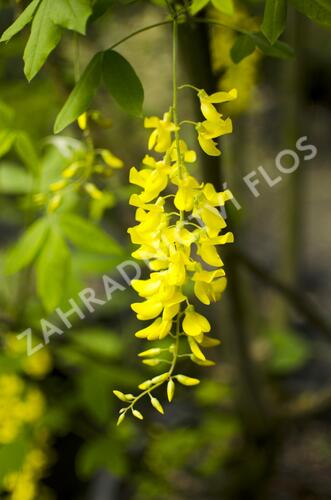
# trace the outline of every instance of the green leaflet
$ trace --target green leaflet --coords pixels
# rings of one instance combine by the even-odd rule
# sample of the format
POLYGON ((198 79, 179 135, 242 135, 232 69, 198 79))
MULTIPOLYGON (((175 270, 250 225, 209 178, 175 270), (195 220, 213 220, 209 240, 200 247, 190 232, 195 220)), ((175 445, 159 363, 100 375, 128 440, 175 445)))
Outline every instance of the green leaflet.
POLYGON ((52 226, 41 253, 36 264, 36 283, 38 295, 47 311, 52 312, 59 303, 63 295, 70 259, 70 253, 61 232, 58 227, 52 226))
POLYGON ((113 50, 108 50, 104 52, 102 69, 104 82, 112 96, 124 111, 135 116, 141 116, 144 97, 144 91, 141 82, 130 63, 121 55, 113 50))
POLYGON ((49 223, 47 218, 42 218, 31 225, 25 232, 8 254, 5 263, 5 272, 8 274, 12 274, 27 266, 33 261, 44 242, 48 233, 49 223))
POLYGON ((23 58, 25 63, 24 71, 28 80, 31 80, 41 68, 49 55, 60 41, 63 28, 76 31, 81 34, 85 34, 87 20, 92 14, 91 0, 50 0, 33 0, 18 18, 3 34, 0 41, 8 41, 28 24, 32 21, 30 37, 26 45, 23 58))
POLYGON ((295 55, 293 48, 289 45, 284 42, 278 41, 271 45, 262 33, 247 33, 255 43, 256 47, 260 49, 265 55, 278 58, 284 59, 288 59, 294 57, 295 55))
POLYGON ((318 23, 326 26, 331 27, 331 5, 330 0, 291 0, 291 1, 295 8, 312 20, 318 23))
POLYGON ((247 35, 239 35, 236 40, 230 52, 231 57, 234 63, 239 63, 243 59, 253 53, 255 49, 255 44, 251 37, 247 35))
POLYGON ((64 28, 75 31, 82 34, 85 34, 87 21, 92 13, 91 3, 90 0, 58 0, 52 2, 51 18, 54 23, 64 28))
POLYGON ((193 0, 193 1, 190 7, 190 11, 191 15, 195 15, 199 12, 204 8, 206 7, 209 2, 209 0, 193 0))
POLYGON ((21 14, 14 22, 11 26, 5 30, 0 39, 0 42, 6 42, 10 40, 14 36, 18 33, 29 23, 30 23, 37 8, 41 0, 33 0, 26 8, 21 14))
POLYGON ((9 162, 0 162, 0 194, 18 195, 30 193, 32 192, 33 183, 33 179, 30 173, 24 169, 17 165, 9 162))
POLYGON ((215 8, 221 12, 228 15, 233 15, 234 13, 234 9, 233 0, 212 0, 212 3, 215 8))
POLYGON ((262 21, 261 30, 262 32, 272 45, 274 44, 285 29, 287 12, 287 0, 266 0, 263 22, 262 21))
POLYGON ((90 103, 100 84, 101 75, 106 86, 112 96, 123 110, 132 115, 137 116, 141 116, 144 97, 144 92, 143 87, 138 77, 133 68, 125 58, 118 53, 110 49, 104 52, 97 53, 92 59, 86 68, 82 76, 74 88, 57 117, 54 127, 54 132, 58 133, 73 122, 84 112, 88 109, 90 103))
POLYGON ((54 8, 54 0, 43 0, 38 9, 32 21, 31 32, 30 36, 26 45, 23 57, 25 63, 24 70, 26 76, 29 81, 36 75, 54 48, 56 47, 60 40, 62 31, 60 27, 54 24, 51 15, 52 8, 54 8))
POLYGON ((86 111, 100 83, 102 67, 103 52, 99 52, 91 60, 80 79, 72 91, 57 117, 54 126, 54 132, 58 133, 78 118, 82 113, 86 111))
POLYGON ((63 214, 59 221, 61 229, 66 237, 76 246, 81 249, 88 251, 106 254, 121 254, 121 249, 117 242, 110 237, 109 235, 87 220, 77 215, 71 214, 63 214))

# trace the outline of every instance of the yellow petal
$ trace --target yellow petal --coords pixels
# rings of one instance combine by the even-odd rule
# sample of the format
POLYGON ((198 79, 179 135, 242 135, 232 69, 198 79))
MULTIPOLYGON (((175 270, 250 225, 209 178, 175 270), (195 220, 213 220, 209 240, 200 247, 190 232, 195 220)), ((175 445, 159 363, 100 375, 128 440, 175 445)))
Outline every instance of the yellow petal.
POLYGON ((203 260, 208 264, 212 266, 219 267, 223 266, 223 263, 220 257, 217 252, 216 248, 212 244, 206 243, 202 243, 198 248, 198 255, 200 255, 203 260))
POLYGON ((156 337, 154 338, 157 338, 159 328, 162 320, 160 319, 162 318, 157 318, 154 322, 147 327, 136 332, 135 335, 136 337, 141 338, 146 338, 151 335, 154 335, 155 333, 156 337))
POLYGON ((205 138, 200 134, 198 134, 198 141, 202 149, 207 155, 214 156, 220 156, 221 154, 220 150, 216 147, 216 143, 211 139, 207 139, 205 138))
POLYGON ((196 281, 194 285, 194 292, 197 298, 204 304, 209 305, 211 301, 210 298, 210 284, 199 281, 196 281))
POLYGON ((204 355, 196 341, 192 337, 188 337, 188 340, 191 351, 195 356, 197 358, 201 360, 205 360, 206 359, 204 355))
POLYGON ((221 103, 231 101, 235 99, 236 99, 238 94, 237 89, 234 88, 228 92, 222 91, 214 93, 209 96, 208 95, 208 100, 213 103, 221 103))
POLYGON ((146 301, 138 303, 132 303, 131 307, 137 314, 138 319, 144 320, 153 319, 158 316, 161 312, 163 308, 163 304, 159 302, 155 302, 151 300, 146 300, 146 301))

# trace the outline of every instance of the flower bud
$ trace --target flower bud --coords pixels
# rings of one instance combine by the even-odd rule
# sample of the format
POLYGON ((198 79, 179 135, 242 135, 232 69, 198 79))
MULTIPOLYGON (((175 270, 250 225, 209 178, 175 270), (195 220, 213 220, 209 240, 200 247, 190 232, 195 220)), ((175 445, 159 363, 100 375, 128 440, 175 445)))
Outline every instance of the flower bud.
POLYGON ((164 412, 163 408, 161 404, 158 400, 157 398, 151 397, 151 403, 152 405, 159 413, 164 414, 164 412))
POLYGON ((191 386, 196 385, 200 383, 200 380, 195 378, 193 378, 180 374, 176 376, 176 379, 183 385, 187 386, 191 386))
POLYGON ((132 414, 138 419, 143 420, 143 416, 138 410, 132 409, 132 414))
POLYGON ((175 388, 175 384, 173 380, 171 379, 170 379, 167 385, 167 391, 168 401, 171 402, 174 396, 175 388))

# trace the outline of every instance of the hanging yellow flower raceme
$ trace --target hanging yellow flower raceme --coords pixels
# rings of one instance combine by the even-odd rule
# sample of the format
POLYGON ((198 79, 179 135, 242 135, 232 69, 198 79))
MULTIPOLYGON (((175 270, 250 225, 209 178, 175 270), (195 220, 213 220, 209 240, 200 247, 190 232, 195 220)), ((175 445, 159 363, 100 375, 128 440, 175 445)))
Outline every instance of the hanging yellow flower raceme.
POLYGON ((89 196, 92 202, 104 202, 105 207, 113 205, 114 201, 112 193, 106 193, 97 187, 94 181, 103 181, 112 175, 114 170, 120 169, 124 166, 124 162, 107 149, 95 148, 89 126, 89 120, 96 121, 98 125, 109 127, 110 124, 104 120, 95 112, 90 113, 83 113, 77 120, 78 125, 83 135, 85 140, 77 151, 73 151, 67 165, 66 165, 61 174, 61 178, 50 184, 47 193, 37 193, 34 198, 37 204, 46 204, 48 213, 53 213, 59 208, 66 194, 73 191, 85 191, 89 196))
MULTIPOLYGON (((151 393, 163 384, 167 384, 167 394, 169 402, 173 399, 176 382, 188 386, 199 384, 199 380, 176 372, 177 362, 180 358, 189 358, 198 365, 209 366, 215 363, 206 358, 203 349, 217 345, 220 341, 209 336, 212 328, 208 320, 191 305, 186 287, 192 282, 195 297, 204 305, 219 300, 226 286, 226 279, 222 261, 218 253, 217 246, 234 241, 232 233, 223 231, 226 227, 226 223, 219 209, 232 197, 229 191, 217 192, 212 184, 199 182, 189 171, 187 165, 196 161, 196 154, 180 137, 181 124, 176 123, 176 117, 172 108, 162 119, 155 117, 145 119, 145 128, 154 128, 149 139, 149 148, 163 155, 160 160, 148 155, 144 158, 141 170, 132 167, 129 181, 141 188, 140 193, 131 195, 130 204, 136 207, 136 219, 138 224, 128 230, 133 243, 140 247, 131 254, 137 259, 148 261, 151 272, 148 279, 133 280, 132 286, 143 300, 131 305, 138 319, 149 323, 135 333, 136 337, 150 341, 157 341, 168 337, 170 341, 168 347, 154 347, 139 354, 145 364, 151 366, 166 364, 169 368, 161 374, 143 382, 139 386, 142 392, 137 396, 114 391, 115 395, 128 405, 121 409, 118 424, 122 422, 129 410, 137 419, 143 419, 143 415, 135 407, 136 402, 146 395, 150 397, 151 405, 163 415, 163 406, 151 393)), ((204 119, 201 123, 185 121, 181 125, 186 123, 193 124, 198 134, 198 141, 204 152, 213 156, 222 154, 213 139, 233 131, 230 118, 224 119, 214 105, 236 99, 236 90, 208 95, 204 90, 196 89, 204 119)))

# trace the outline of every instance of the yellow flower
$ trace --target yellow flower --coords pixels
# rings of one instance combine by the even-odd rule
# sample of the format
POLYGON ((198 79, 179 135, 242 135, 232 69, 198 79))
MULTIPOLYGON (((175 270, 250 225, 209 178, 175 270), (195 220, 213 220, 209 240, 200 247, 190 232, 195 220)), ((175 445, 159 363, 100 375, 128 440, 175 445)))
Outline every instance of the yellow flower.
POLYGON ((177 128, 171 120, 171 113, 167 111, 164 115, 162 120, 157 117, 153 117, 145 118, 144 124, 145 128, 153 128, 155 129, 150 136, 148 144, 148 149, 152 149, 154 148, 156 152, 162 153, 167 151, 171 145, 172 141, 171 133, 175 131, 177 128))
POLYGON ((184 318, 183 323, 183 330, 187 335, 192 336, 198 336, 202 333, 209 332, 211 328, 209 323, 207 319, 203 316, 195 311, 194 307, 191 306, 186 309, 184 318))
POLYGON ((182 180, 178 180, 178 189, 174 199, 174 204, 178 210, 188 211, 192 210, 194 203, 194 198, 198 188, 199 188, 199 184, 195 178, 191 176, 187 176, 182 180))
POLYGON ((208 95, 202 88, 198 93, 198 95, 200 102, 201 111, 205 118, 210 121, 217 121, 220 115, 213 104, 218 104, 228 102, 233 100, 237 98, 237 90, 233 89, 228 92, 221 91, 208 95))
POLYGON ((204 304, 208 305, 212 302, 219 300, 224 290, 225 290, 227 281, 225 277, 225 272, 222 268, 214 271, 206 271, 204 270, 194 273, 192 279, 194 282, 194 292, 197 298, 204 304))
POLYGON ((198 141, 203 151, 210 156, 219 156, 222 152, 217 148, 217 144, 213 139, 232 132, 232 121, 228 118, 224 120, 213 104, 228 102, 237 98, 237 89, 233 89, 228 92, 219 92, 209 95, 203 90, 198 91, 198 95, 200 102, 201 111, 205 119, 202 123, 197 123, 196 128, 198 135, 198 141))

